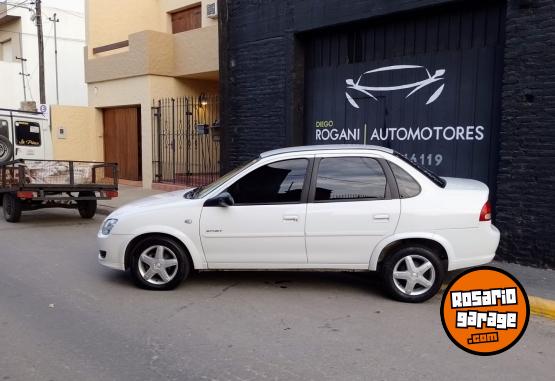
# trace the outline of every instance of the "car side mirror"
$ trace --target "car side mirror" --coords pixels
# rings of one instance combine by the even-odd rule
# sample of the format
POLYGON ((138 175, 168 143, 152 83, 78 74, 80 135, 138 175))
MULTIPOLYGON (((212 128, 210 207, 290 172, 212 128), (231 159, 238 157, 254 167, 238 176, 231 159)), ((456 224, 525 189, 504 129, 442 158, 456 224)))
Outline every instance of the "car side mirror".
POLYGON ((213 198, 209 199, 205 202, 204 206, 216 206, 227 207, 232 206, 236 203, 235 202, 232 196, 229 192, 226 191, 213 198))

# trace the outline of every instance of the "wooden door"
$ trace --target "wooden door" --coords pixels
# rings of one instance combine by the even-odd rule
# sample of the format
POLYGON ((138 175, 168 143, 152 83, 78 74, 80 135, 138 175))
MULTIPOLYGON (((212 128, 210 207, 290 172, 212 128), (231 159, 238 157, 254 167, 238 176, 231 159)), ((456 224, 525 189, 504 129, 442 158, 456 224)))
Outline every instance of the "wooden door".
POLYGON ((112 108, 103 110, 104 134, 104 156, 106 162, 114 162, 118 164, 120 178, 128 180, 138 181, 142 180, 141 173, 141 148, 140 143, 141 139, 140 128, 140 109, 136 107, 124 107, 122 108, 112 108))
POLYGON ((201 5, 191 7, 171 14, 172 22, 172 31, 174 34, 194 29, 201 28, 201 5))

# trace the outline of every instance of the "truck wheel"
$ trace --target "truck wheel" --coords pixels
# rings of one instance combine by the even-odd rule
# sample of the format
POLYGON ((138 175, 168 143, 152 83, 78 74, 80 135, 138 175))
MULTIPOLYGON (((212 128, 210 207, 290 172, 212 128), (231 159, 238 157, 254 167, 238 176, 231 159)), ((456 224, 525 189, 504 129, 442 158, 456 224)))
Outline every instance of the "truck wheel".
POLYGON ((3 163, 9 161, 13 156, 13 145, 9 140, 9 139, 4 136, 0 135, 0 163, 3 163))
MULTIPOLYGON (((97 207, 97 200, 77 200, 77 206, 80 216, 84 219, 91 219, 95 216, 97 207)), ((94 192, 80 192, 78 197, 93 197, 95 196, 94 192)))
POLYGON ((434 296, 438 291, 441 286, 444 276, 445 270, 437 254, 432 250, 423 246, 408 246, 399 249, 385 258, 381 267, 381 274, 386 290, 392 298, 403 302, 416 303, 424 302, 434 296))
POLYGON ((21 201, 15 197, 15 195, 9 193, 5 193, 3 197, 3 212, 5 220, 9 222, 15 223, 19 222, 21 217, 22 209, 21 201))

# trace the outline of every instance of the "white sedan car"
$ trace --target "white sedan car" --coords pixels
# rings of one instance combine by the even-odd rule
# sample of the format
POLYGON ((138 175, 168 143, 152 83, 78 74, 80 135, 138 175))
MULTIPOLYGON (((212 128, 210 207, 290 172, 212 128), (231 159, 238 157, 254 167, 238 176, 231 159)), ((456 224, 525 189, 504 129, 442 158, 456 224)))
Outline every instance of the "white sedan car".
POLYGON ((148 289, 165 290, 174 288, 193 270, 239 270, 278 269, 378 271, 383 277, 385 287, 392 297, 405 302, 422 302, 436 294, 447 271, 483 264, 492 260, 499 242, 500 232, 492 225, 487 186, 475 180, 439 177, 413 163, 397 152, 383 147, 346 145, 296 147, 270 151, 207 186, 153 196, 124 206, 107 217, 98 234, 100 264, 119 270, 129 270, 137 284, 148 289))

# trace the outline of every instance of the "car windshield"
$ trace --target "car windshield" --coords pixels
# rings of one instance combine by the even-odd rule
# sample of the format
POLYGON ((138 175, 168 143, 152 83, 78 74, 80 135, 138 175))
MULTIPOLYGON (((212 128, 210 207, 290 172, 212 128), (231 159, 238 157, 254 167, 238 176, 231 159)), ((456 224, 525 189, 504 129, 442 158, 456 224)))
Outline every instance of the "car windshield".
POLYGON ((403 155, 395 151, 394 155, 409 164, 420 172, 441 188, 444 188, 446 185, 446 180, 440 177, 430 170, 409 159, 403 155))
POLYGON ((227 181, 241 171, 257 162, 261 158, 257 158, 246 163, 234 169, 210 184, 196 188, 191 191, 186 193, 184 197, 192 199, 197 199, 202 198, 227 181))

